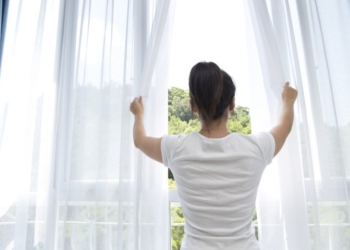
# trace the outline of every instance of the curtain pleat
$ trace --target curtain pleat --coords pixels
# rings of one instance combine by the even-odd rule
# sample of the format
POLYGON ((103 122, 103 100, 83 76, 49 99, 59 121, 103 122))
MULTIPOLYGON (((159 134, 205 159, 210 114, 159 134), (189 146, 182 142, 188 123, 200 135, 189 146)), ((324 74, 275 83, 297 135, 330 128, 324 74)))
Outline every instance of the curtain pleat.
POLYGON ((168 53, 167 48, 171 32, 173 6, 170 1, 112 0, 61 1, 57 0, 35 0, 29 1, 11 1, 9 8, 8 29, 6 36, 0 86, 1 116, 0 127, 0 249, 168 249, 170 245, 167 169, 142 155, 134 146, 132 136, 133 117, 129 110, 130 101, 137 95, 145 95, 145 126, 149 135, 159 137, 167 133, 167 70, 168 53), (156 9, 155 14, 151 10, 153 5, 156 9))
POLYGON ((349 37, 350 26, 348 22, 350 7, 346 1, 333 2, 320 0, 308 1, 281 0, 277 1, 246 1, 247 25, 252 42, 251 60, 259 60, 259 70, 255 70, 252 83, 253 87, 264 91, 263 98, 254 92, 256 103, 254 108, 256 113, 268 114, 269 120, 259 124, 257 117, 252 117, 253 130, 266 130, 275 125, 281 100, 273 96, 276 90, 281 94, 284 82, 289 81, 298 89, 299 93, 295 109, 296 117, 292 131, 283 149, 271 165, 267 167, 261 182, 257 201, 260 245, 262 249, 347 249, 349 245, 349 165, 348 157, 350 148, 348 144, 350 114, 343 109, 350 104, 347 95, 350 89, 348 68, 350 63, 346 58, 350 51, 350 46, 345 42, 349 37))

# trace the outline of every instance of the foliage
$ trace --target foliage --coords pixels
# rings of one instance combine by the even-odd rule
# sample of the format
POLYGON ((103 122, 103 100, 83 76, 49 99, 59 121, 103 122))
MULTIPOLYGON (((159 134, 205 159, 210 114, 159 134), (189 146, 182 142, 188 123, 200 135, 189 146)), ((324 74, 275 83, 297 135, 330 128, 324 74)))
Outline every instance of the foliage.
POLYGON ((169 178, 168 181, 168 185, 169 189, 177 189, 177 187, 176 183, 174 179, 169 178))
POLYGON ((180 120, 188 122, 191 118, 192 120, 194 115, 193 115, 190 108, 189 101, 190 99, 188 90, 184 90, 179 88, 172 87, 174 88, 169 89, 168 92, 168 118, 172 117, 173 116, 178 117, 180 120))
POLYGON ((245 107, 237 106, 231 114, 228 121, 228 129, 230 132, 234 132, 244 134, 250 134, 251 132, 251 126, 250 119, 249 108, 245 107))
POLYGON ((183 236, 184 236, 184 228, 183 224, 185 223, 185 219, 182 212, 182 207, 180 206, 172 206, 171 209, 171 220, 173 225, 172 226, 172 238, 171 242, 172 246, 172 250, 176 250, 180 249, 183 236))

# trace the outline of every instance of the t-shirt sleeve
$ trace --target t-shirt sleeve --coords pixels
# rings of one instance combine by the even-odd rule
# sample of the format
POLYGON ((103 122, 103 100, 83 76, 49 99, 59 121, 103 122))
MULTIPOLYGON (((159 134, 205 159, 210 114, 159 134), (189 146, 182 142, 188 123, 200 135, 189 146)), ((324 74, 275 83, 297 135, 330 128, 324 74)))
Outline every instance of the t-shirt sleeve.
POLYGON ((257 142, 259 147, 262 154, 263 160, 265 164, 265 166, 269 165, 272 161, 274 155, 275 149, 275 142, 274 138, 271 133, 267 132, 261 132, 256 134, 257 142))
POLYGON ((161 144, 161 149, 162 159, 164 166, 169 167, 172 161, 174 154, 174 152, 176 147, 176 143, 178 139, 179 136, 177 135, 165 135, 162 137, 161 144))

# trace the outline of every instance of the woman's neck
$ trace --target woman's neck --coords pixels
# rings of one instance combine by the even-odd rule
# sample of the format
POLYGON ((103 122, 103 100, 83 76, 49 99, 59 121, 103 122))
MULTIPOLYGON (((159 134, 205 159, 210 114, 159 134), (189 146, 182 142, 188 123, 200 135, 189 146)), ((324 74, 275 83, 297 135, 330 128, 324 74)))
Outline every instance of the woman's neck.
POLYGON ((220 138, 226 136, 230 133, 227 128, 227 119, 221 119, 221 120, 209 122, 200 121, 201 123, 201 131, 200 129, 199 133, 206 137, 211 138, 220 138))

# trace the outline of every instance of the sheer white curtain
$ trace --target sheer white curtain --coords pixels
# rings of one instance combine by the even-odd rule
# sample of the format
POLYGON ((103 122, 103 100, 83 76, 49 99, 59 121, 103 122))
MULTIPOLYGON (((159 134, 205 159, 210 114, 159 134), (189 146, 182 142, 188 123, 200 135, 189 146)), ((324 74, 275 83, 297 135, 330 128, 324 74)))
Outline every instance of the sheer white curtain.
POLYGON ((350 43, 350 4, 347 0, 333 1, 319 0, 303 1, 289 0, 255 1, 246 1, 247 26, 250 41, 252 70, 252 92, 254 99, 252 110, 252 120, 253 130, 267 130, 275 124, 281 103, 281 94, 285 80, 290 82, 300 91, 296 107, 296 117, 293 129, 281 153, 266 170, 261 183, 257 201, 260 245, 262 249, 350 249, 350 209, 349 205, 350 149, 350 70, 350 43))
POLYGON ((167 132, 167 49, 171 32, 173 2, 165 1, 121 0, 82 0, 74 1, 44 0, 24 1, 10 1, 7 29, 1 73, 0 94, 0 249, 167 249, 170 245, 167 175, 167 169, 143 156, 134 147, 132 137, 133 118, 128 108, 133 97, 143 94, 148 100, 145 104, 145 124, 148 135, 161 136, 167 132))

